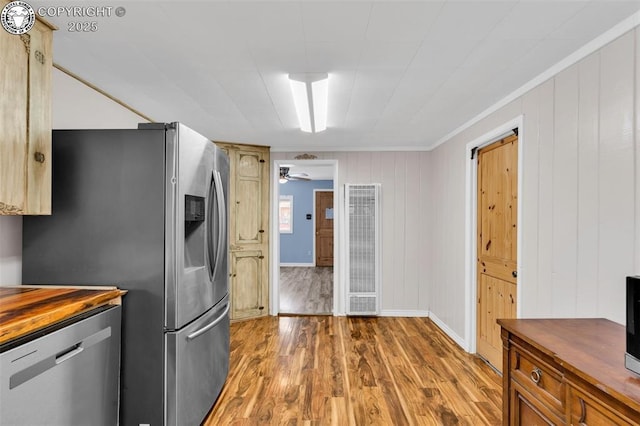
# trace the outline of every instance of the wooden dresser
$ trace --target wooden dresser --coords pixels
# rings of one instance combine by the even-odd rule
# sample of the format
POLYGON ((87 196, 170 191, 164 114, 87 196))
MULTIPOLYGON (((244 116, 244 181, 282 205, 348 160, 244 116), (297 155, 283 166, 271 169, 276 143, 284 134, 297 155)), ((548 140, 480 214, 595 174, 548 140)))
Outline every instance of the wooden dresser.
POLYGON ((503 319, 498 321, 502 329, 503 351, 503 425, 640 425, 640 377, 624 367, 626 336, 624 326, 605 319, 503 319))

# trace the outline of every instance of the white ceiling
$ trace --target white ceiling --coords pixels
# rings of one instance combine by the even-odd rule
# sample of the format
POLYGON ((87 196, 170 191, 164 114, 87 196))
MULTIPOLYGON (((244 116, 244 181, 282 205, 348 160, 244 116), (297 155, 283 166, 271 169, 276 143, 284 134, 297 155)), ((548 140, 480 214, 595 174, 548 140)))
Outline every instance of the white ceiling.
POLYGON ((64 15, 46 18, 59 27, 54 36, 54 62, 158 121, 181 121, 211 139, 267 145, 276 150, 425 149, 616 24, 640 9, 640 0, 558 1, 542 0, 474 1, 163 1, 74 2, 61 0, 29 2, 36 9, 41 6, 101 5, 127 8, 124 17, 71 18, 64 15), (330 76, 328 129, 316 135, 300 132, 286 75, 299 72, 328 72, 330 76), (99 25, 96 32, 68 32, 68 23, 94 20, 99 25))

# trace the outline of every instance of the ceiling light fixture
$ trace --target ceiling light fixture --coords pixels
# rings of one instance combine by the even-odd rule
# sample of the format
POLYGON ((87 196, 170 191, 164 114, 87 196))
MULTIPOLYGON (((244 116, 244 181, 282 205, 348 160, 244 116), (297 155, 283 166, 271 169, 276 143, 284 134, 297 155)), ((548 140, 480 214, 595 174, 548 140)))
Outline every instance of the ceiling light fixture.
POLYGON ((296 74, 289 74, 289 80, 299 121, 301 130, 314 133, 324 131, 327 125, 328 87, 328 73, 300 73, 296 74))

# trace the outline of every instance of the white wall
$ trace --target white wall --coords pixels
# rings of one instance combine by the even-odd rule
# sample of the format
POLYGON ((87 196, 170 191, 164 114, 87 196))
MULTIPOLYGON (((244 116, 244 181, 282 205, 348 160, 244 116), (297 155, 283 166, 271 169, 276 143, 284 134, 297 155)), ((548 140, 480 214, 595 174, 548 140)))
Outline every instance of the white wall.
MULTIPOLYGON (((429 257, 428 216, 429 195, 426 176, 429 152, 313 152, 321 160, 338 160, 338 180, 334 188, 341 193, 343 201, 344 183, 381 183, 382 217, 382 310, 384 315, 427 315, 428 308, 427 264, 425 260, 429 257)), ((300 153, 271 152, 271 160, 292 159, 300 153)))
POLYGON ((22 250, 22 216, 0 216, 0 285, 14 285, 21 284, 22 250))
POLYGON ((464 336, 464 325, 468 312, 464 312, 464 257, 465 164, 469 157, 465 149, 466 144, 520 115, 524 116, 523 148, 522 219, 519 225, 522 236, 522 251, 519 255, 519 290, 522 294, 521 317, 603 317, 625 324, 625 276, 640 274, 640 144, 637 137, 640 124, 640 30, 631 31, 543 83, 430 152, 430 172, 426 181, 430 191, 432 250, 434 255, 429 258, 429 310, 460 336, 464 336))
POLYGON ((141 122, 147 122, 147 120, 88 86, 54 67, 53 72, 52 116, 52 128, 57 129, 69 129, 134 128, 141 122))
MULTIPOLYGON (((54 68, 53 73, 52 116, 52 125, 54 129, 91 128, 135 128, 139 122, 148 121, 105 96, 59 70, 54 68)), ((21 284, 22 216, 0 216, 0 285, 12 285, 21 284)))

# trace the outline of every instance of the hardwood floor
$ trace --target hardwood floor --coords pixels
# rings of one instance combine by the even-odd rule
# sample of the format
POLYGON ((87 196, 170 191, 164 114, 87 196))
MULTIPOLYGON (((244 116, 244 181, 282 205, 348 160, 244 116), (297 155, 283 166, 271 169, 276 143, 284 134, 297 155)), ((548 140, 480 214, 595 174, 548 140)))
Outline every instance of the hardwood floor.
POLYGON ((333 310, 333 267, 280 267, 280 314, 331 314, 333 310))
POLYGON ((228 379, 217 402, 204 424, 209 426, 233 425, 497 425, 501 423, 501 377, 480 359, 463 351, 427 318, 374 318, 320 316, 268 317, 231 324, 231 365, 228 379))

